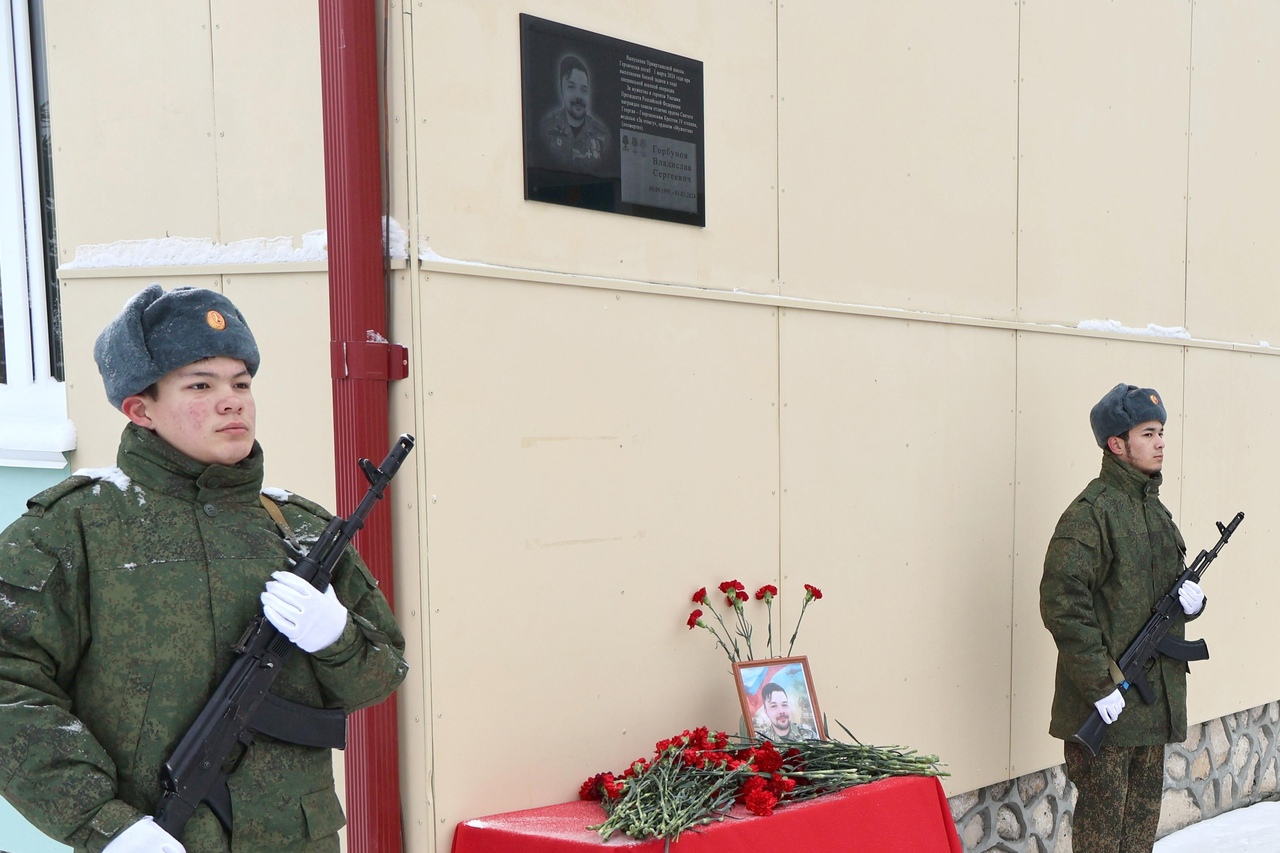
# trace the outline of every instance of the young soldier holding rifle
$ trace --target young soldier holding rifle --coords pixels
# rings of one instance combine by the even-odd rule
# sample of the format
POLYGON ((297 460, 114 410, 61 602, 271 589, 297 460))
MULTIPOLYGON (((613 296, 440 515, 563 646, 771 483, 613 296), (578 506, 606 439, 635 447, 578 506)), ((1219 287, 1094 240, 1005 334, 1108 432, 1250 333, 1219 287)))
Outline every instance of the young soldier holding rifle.
POLYGON ((405 677, 404 641, 383 594, 352 547, 335 551, 331 583, 322 591, 289 570, 307 559, 284 547, 282 536, 313 543, 332 518, 321 507, 291 494, 262 495, 263 453, 255 438, 256 411, 250 384, 260 362, 256 341, 236 306, 214 290, 149 287, 131 299, 97 339, 95 355, 110 401, 128 417, 114 468, 80 472, 30 500, 27 513, 0 535, 0 791, 36 827, 80 851, 121 853, 223 853, 232 849, 336 853, 344 817, 334 790, 331 760, 332 724, 313 737, 337 715, 337 740, 343 737, 343 713, 385 700, 405 677), (190 814, 152 819, 162 794, 161 771, 236 659, 243 662, 247 626, 262 611, 287 650, 270 685, 275 722, 254 716, 232 753, 213 763, 219 784, 206 801, 198 791, 190 814))
MULTIPOLYGON (((1152 617, 1153 608, 1184 572, 1185 544, 1169 510, 1160 502, 1166 409, 1154 389, 1118 384, 1093 407, 1089 419, 1097 443, 1104 451, 1101 472, 1062 514, 1047 551, 1040 591, 1041 616, 1059 648, 1050 735, 1063 739, 1067 773, 1079 792, 1073 819, 1073 850, 1080 853, 1150 853, 1154 844, 1162 796, 1165 744, 1186 740, 1186 661, 1159 654, 1144 676, 1153 698, 1149 703, 1123 694, 1129 683, 1118 677, 1115 663, 1152 617), (1073 737, 1095 710, 1106 727, 1098 754, 1073 737)), ((1203 613, 1204 594, 1194 580, 1186 580, 1176 592, 1180 610, 1168 625, 1168 636, 1182 641, 1184 622, 1203 613)))

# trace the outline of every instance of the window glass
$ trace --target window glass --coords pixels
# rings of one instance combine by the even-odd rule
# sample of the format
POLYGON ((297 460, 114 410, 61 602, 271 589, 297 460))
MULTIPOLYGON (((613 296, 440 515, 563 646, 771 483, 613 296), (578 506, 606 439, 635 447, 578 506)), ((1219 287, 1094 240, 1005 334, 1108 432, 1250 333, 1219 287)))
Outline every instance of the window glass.
POLYGON ((58 324, 52 170, 47 77, 45 73, 42 0, 0 0, 0 383, 22 385, 62 377, 62 359, 58 324))

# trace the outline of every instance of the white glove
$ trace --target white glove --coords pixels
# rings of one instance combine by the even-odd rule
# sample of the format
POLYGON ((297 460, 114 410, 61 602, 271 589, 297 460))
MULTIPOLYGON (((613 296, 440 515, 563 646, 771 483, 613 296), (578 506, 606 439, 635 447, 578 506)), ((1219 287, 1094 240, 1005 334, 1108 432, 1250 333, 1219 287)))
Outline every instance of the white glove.
POLYGON ((1125 707, 1125 701, 1121 692, 1118 688, 1110 694, 1094 703, 1103 721, 1108 725, 1116 720, 1125 707))
POLYGON ((305 652, 313 653, 334 643, 341 635, 346 626, 348 611, 338 600, 331 585, 322 594, 307 581, 293 573, 278 571, 272 574, 273 580, 267 582, 261 600, 266 617, 279 631, 305 652))
POLYGON ((103 853, 186 853, 184 846, 167 832, 155 823, 150 815, 143 817, 119 834, 103 849, 103 853))
POLYGON ((1188 579, 1179 588, 1178 597, 1185 614, 1189 616, 1194 615, 1202 609, 1204 598, 1203 590, 1194 582, 1188 579))

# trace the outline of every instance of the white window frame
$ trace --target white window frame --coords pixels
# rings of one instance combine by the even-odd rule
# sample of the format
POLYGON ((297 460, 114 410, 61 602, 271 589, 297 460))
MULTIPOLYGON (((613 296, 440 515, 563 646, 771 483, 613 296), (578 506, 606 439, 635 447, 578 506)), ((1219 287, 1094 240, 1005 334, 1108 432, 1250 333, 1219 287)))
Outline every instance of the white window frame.
POLYGON ((67 466, 62 453, 75 448, 75 430, 67 418, 65 387, 52 376, 42 225, 30 20, 27 0, 0 0, 0 298, 3 308, 6 383, 0 384, 0 466, 59 468, 67 466))

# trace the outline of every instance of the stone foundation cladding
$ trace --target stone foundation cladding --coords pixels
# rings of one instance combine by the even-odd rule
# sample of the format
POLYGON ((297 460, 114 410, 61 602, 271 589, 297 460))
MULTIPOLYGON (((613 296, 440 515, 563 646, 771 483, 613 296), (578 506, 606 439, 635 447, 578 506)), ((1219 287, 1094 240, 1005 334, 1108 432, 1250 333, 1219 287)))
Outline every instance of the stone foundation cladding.
MULTIPOLYGON (((1276 741, 1280 726, 1280 701, 1189 727, 1187 741, 1166 747, 1164 791, 1158 837, 1227 811, 1277 797, 1280 756, 1276 741)), ((1066 776, 1064 764, 949 798, 952 815, 966 853, 1071 853, 1071 818, 1077 793, 1066 776)))

